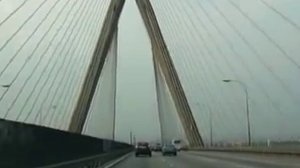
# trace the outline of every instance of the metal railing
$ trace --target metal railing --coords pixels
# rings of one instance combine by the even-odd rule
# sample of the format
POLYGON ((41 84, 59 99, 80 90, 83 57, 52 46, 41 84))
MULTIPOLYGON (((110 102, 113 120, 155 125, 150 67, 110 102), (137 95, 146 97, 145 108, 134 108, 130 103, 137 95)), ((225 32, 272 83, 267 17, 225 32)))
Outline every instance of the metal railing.
POLYGON ((243 153, 247 153, 264 154, 270 154, 275 155, 273 154, 280 155, 300 155, 300 148, 298 147, 293 147, 295 148, 289 147, 291 148, 279 147, 212 147, 208 148, 197 148, 189 149, 189 151, 202 151, 221 152, 232 152, 236 153, 238 152, 243 153))

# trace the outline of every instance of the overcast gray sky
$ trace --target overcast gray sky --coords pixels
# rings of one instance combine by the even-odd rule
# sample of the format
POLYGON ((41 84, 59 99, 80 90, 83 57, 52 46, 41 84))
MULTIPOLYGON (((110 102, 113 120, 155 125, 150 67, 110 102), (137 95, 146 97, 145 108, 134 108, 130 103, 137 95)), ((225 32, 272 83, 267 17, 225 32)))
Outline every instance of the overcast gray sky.
MULTIPOLYGON (((237 79, 247 84, 250 98, 251 126, 254 138, 260 140, 271 139, 286 139, 299 138, 300 98, 300 71, 295 64, 300 64, 299 48, 300 40, 300 0, 232 0, 232 4, 227 0, 151 0, 156 13, 166 42, 178 72, 200 131, 206 141, 209 137, 208 113, 212 111, 214 124, 214 135, 217 140, 240 141, 245 140, 246 132, 244 94, 239 86, 233 83, 222 83, 221 79, 237 79)), ((4 23, 1 22, 23 2, 18 0, 1 0, 0 5, 0 70, 4 72, 0 77, 0 84, 9 84, 17 76, 10 88, 0 88, 0 95, 4 95, 0 103, 0 115, 14 121, 23 108, 19 121, 24 121, 28 113, 33 109, 26 122, 41 124, 57 128, 66 129, 89 61, 95 43, 109 2, 108 0, 70 1, 66 0, 54 1, 47 1, 13 38, 6 44, 10 38, 43 1, 39 0, 28 0, 23 7, 4 23), (34 48, 42 38, 65 4, 67 5, 35 52, 34 48), (40 27, 18 54, 18 50, 40 23, 40 27), (24 84, 25 88, 17 99, 18 94, 24 84), (67 28, 69 24, 74 27, 73 31, 67 28), (30 76, 38 62, 37 70, 30 76), (55 120, 50 123, 52 113, 55 120), (57 31, 57 37, 50 43, 57 31), (54 5, 53 11, 47 14, 54 5), (90 28, 79 25, 90 25, 90 28), (37 115, 39 120, 33 121, 37 115), (53 53, 58 45, 58 51, 53 53), (43 74, 44 68, 49 66, 43 74), (33 57, 29 55, 34 51, 33 57), (50 69, 54 66, 52 74, 50 69), (48 51, 43 55, 48 46, 48 51), (49 111, 51 115, 45 115, 49 111)), ((148 37, 134 0, 127 0, 119 23, 118 46, 117 92, 117 119, 116 132, 118 140, 127 141, 131 130, 139 140, 156 140, 160 138, 160 129, 157 106, 151 48, 148 37)), ((99 85, 98 93, 95 97, 86 133, 97 137, 110 138, 112 129, 112 81, 113 65, 109 59, 99 85)), ((174 110, 171 103, 166 103, 164 113, 174 110)), ((170 130, 179 126, 171 122, 170 130)), ((170 102, 168 96, 163 96, 166 102, 170 102)), ((176 132, 169 135, 174 137, 176 132)))
MULTIPOLYGON (((237 141, 245 139, 246 133, 244 100, 244 94, 239 86, 235 84, 226 84, 221 82, 222 79, 237 79, 246 83, 249 89, 252 127, 254 137, 261 140, 269 138, 281 139, 299 138, 300 133, 297 128, 299 124, 299 110, 300 91, 298 87, 300 83, 299 74, 299 69, 285 58, 277 48, 226 0, 212 0, 217 6, 242 34, 255 48, 261 57, 260 61, 232 29, 216 11, 212 4, 206 0, 174 1, 166 1, 152 0, 162 30, 173 59, 177 67, 199 127, 206 141, 209 137, 208 120, 208 106, 213 112, 214 118, 215 135, 217 139, 233 140, 237 141), (229 45, 216 30, 211 21, 220 28, 224 36, 228 38, 237 53, 233 53, 229 45), (249 72, 236 56, 241 57, 249 68, 249 72), (199 4, 203 7, 210 16, 209 20, 199 4), (225 58, 228 60, 234 71, 233 73, 226 62, 225 58), (200 39, 192 36, 202 36, 206 45, 200 39), (271 74, 264 65, 270 66, 271 74), (282 80, 287 89, 282 89, 282 80), (217 44, 223 55, 218 52, 217 44), (204 56, 197 50, 203 50, 204 56), (201 25, 200 21, 205 25, 206 29, 201 25), (211 53, 205 49, 210 48, 211 53), (250 70, 252 76, 248 75, 250 70), (275 78, 272 73, 276 74, 275 78)), ((136 115, 142 115, 146 114, 150 116, 156 116, 156 109, 144 110, 156 101, 149 97, 154 95, 153 82, 148 81, 153 79, 153 73, 151 61, 149 40, 144 29, 134 1, 127 1, 120 21, 119 52, 119 94, 120 105, 118 112, 120 117, 132 113, 136 115), (128 93, 141 88, 145 91, 135 92, 136 96, 128 98, 128 93), (129 100, 128 104, 124 107, 122 103, 123 98, 129 100), (141 103, 140 96, 144 98, 147 103, 141 103), (132 101, 136 105, 131 105, 132 101), (130 82, 130 85, 124 82, 130 82)), ((239 0, 234 2, 244 11, 287 52, 290 57, 300 63, 299 53, 300 35, 299 30, 288 23, 276 13, 268 8, 260 1, 239 0)), ((300 25, 299 12, 300 2, 296 0, 283 1, 279 0, 267 0, 266 2, 276 8, 295 23, 300 25)), ((147 131, 147 138, 155 128, 155 124, 148 125, 145 120, 143 128, 136 131, 144 137, 147 131)), ((125 130, 119 132, 129 132, 122 124, 118 130, 125 130)), ((139 123, 128 121, 128 125, 139 123)), ((137 118, 133 117, 129 121, 133 121, 137 118)))

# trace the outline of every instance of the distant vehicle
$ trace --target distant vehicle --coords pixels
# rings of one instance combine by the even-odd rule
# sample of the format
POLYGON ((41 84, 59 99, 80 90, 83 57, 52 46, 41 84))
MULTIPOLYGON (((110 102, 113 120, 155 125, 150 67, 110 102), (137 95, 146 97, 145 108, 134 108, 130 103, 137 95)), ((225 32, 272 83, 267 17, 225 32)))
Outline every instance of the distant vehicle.
POLYGON ((153 151, 157 152, 162 150, 161 144, 158 143, 152 146, 152 151, 153 151))
POLYGON ((182 149, 183 145, 181 140, 177 139, 173 139, 172 141, 172 145, 174 145, 178 152, 179 151, 182 149))
POLYGON ((141 155, 148 155, 150 158, 152 155, 152 153, 149 146, 149 143, 145 142, 139 142, 136 146, 135 152, 135 156, 137 157, 141 155))
POLYGON ((177 150, 175 146, 171 144, 166 144, 168 145, 164 145, 162 148, 162 154, 163 156, 168 155, 172 155, 176 156, 177 154, 177 150))

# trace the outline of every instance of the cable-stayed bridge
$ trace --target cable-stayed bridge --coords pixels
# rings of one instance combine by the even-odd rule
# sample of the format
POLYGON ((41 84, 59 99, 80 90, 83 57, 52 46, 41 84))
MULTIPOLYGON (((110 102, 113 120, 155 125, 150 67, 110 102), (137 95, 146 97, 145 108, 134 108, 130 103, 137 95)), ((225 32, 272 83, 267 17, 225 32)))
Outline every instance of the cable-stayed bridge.
POLYGON ((0 0, 0 86, 1 148, 3 155, 2 167, 82 167, 87 166, 98 167, 132 151, 132 145, 137 141, 146 141, 166 144, 179 139, 183 146, 193 152, 181 152, 178 158, 162 158, 156 153, 152 159, 140 159, 128 158, 118 167, 221 167, 251 166, 256 167, 299 167, 299 160, 284 154, 299 154, 300 144, 299 119, 300 81, 299 77, 300 65, 299 49, 300 39, 299 2, 295 0, 280 1, 276 0, 190 0, 186 1, 154 0, 74 0, 24 0, 20 1, 0 0), (261 157, 260 153, 279 154, 268 156, 261 157), (237 157, 238 152, 247 152, 237 157))

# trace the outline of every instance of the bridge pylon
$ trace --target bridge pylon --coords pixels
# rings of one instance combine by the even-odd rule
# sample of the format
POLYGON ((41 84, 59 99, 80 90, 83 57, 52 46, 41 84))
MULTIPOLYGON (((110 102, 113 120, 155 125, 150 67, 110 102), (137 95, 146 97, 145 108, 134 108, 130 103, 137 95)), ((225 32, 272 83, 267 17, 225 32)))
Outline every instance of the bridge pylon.
POLYGON ((190 107, 184 91, 179 78, 171 57, 165 42, 158 23, 155 13, 149 0, 136 0, 137 5, 141 14, 151 42, 153 55, 154 65, 155 68, 159 67, 161 70, 171 94, 173 100, 179 117, 188 141, 190 147, 203 147, 203 141, 197 126, 190 107))
POLYGON ((101 72, 102 72, 107 55, 115 34, 117 32, 117 28, 119 20, 125 1, 126 0, 111 0, 111 2, 106 15, 101 32, 90 64, 79 96, 71 121, 69 128, 70 132, 82 133, 82 132, 94 95, 100 76, 101 72))

